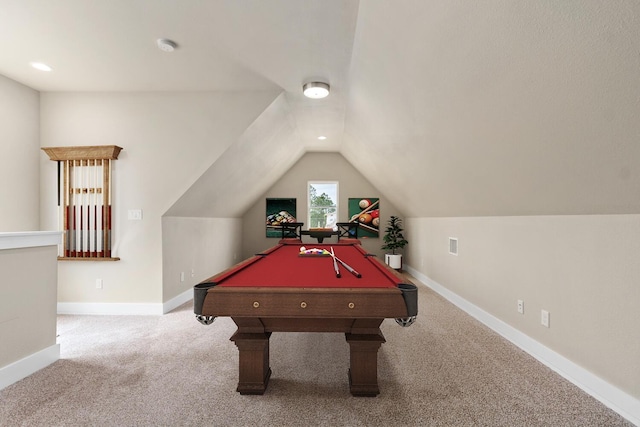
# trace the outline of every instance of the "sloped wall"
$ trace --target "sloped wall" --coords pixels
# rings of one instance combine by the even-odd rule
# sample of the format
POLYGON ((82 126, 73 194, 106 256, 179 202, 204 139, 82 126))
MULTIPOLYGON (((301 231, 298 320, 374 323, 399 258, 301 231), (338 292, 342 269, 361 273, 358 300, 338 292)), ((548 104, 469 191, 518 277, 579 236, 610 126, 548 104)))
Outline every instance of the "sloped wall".
POLYGON ((640 133, 640 88, 638 51, 640 2, 629 0, 603 3, 597 0, 574 2, 429 2, 413 0, 402 2, 364 2, 360 4, 351 71, 345 130, 348 135, 341 151, 375 185, 384 192, 411 217, 596 214, 640 213, 640 145, 637 140, 640 133), (380 31, 382 23, 399 31, 380 31), (401 204, 411 198, 411 204, 401 204))
POLYGON ((297 129, 291 115, 290 107, 283 92, 270 104, 242 134, 199 178, 176 202, 166 213, 167 216, 198 217, 239 217, 257 197, 294 164, 304 152, 296 133, 297 129))

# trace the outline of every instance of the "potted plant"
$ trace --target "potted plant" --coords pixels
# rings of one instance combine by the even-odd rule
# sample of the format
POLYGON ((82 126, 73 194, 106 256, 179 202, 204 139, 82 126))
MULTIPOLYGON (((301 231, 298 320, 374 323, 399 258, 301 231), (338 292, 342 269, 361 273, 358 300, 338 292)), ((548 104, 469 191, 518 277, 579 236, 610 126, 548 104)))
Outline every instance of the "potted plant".
POLYGON ((392 252, 385 254, 385 263, 389 265, 391 268, 398 269, 402 268, 402 255, 395 252, 404 248, 409 243, 403 236, 402 220, 396 216, 391 216, 387 222, 387 226, 385 230, 385 234, 383 238, 384 244, 381 248, 392 252))

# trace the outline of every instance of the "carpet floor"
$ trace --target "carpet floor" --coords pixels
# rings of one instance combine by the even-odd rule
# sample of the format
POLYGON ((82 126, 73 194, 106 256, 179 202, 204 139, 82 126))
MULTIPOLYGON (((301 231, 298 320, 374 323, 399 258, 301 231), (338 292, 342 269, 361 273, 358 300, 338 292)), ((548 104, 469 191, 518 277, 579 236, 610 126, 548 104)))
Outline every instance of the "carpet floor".
POLYGON ((229 318, 220 318, 208 327, 196 322, 190 302, 163 316, 59 316, 58 329, 61 357, 59 361, 0 391, 0 425, 7 426, 537 426, 632 426, 623 418, 424 286, 419 286, 419 318, 413 326, 404 329, 388 318, 381 328, 387 340, 378 354, 379 397, 351 397, 348 384, 349 348, 342 333, 274 333, 271 338, 270 360, 273 373, 266 394, 259 396, 242 396, 235 391, 238 379, 238 351, 230 338, 236 326, 229 318))

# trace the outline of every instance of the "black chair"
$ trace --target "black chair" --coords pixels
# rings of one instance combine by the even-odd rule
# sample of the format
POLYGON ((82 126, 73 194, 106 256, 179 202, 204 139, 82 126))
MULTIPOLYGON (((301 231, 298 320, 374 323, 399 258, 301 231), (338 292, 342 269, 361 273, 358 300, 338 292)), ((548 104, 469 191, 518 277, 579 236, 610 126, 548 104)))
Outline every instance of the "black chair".
POLYGON ((341 238, 357 238, 358 230, 358 222, 338 222, 336 224, 338 228, 338 241, 341 238))
POLYGON ((300 222, 295 222, 293 223, 286 223, 280 224, 282 232, 282 239, 289 238, 294 238, 301 239, 301 229, 304 223, 300 222))

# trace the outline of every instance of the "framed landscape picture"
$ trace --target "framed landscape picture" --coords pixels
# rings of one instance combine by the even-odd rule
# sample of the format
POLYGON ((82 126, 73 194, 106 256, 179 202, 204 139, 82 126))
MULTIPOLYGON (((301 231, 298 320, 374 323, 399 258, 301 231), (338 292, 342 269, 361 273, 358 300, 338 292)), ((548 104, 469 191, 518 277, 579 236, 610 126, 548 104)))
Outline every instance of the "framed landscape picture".
POLYGON ((356 222, 359 224, 357 234, 358 238, 379 237, 379 228, 380 224, 379 211, 379 198, 365 197, 359 198, 348 198, 348 204, 349 222, 356 222))

